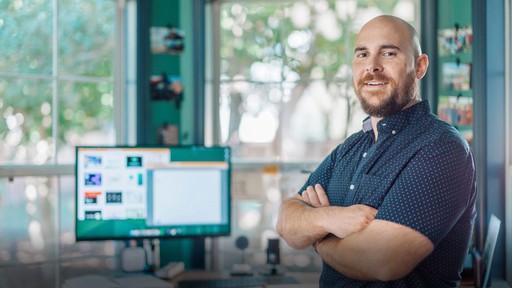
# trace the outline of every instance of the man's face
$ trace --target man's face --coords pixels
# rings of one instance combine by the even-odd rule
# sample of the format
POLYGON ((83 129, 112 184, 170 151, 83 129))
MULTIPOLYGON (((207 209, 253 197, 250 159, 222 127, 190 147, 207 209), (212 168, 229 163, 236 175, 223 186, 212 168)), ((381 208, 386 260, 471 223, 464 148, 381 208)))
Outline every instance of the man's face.
POLYGON ((397 113, 407 107, 417 95, 416 73, 410 32, 402 26, 388 20, 380 19, 372 21, 363 27, 356 41, 352 65, 354 74, 353 79, 354 89, 361 103, 363 110, 370 116, 381 118, 397 113))

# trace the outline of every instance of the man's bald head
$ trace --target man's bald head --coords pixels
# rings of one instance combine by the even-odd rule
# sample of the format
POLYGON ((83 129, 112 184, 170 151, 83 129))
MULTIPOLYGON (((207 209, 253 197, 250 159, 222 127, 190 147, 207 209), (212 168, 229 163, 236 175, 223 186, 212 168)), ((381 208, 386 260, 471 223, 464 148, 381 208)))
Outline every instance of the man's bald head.
POLYGON ((407 36, 406 40, 410 41, 411 51, 414 58, 415 59, 422 54, 419 37, 415 29, 412 25, 400 18, 394 16, 388 15, 382 15, 374 18, 365 24, 361 29, 360 34, 364 32, 368 29, 381 29, 379 30, 388 29, 393 30, 402 35, 407 36))

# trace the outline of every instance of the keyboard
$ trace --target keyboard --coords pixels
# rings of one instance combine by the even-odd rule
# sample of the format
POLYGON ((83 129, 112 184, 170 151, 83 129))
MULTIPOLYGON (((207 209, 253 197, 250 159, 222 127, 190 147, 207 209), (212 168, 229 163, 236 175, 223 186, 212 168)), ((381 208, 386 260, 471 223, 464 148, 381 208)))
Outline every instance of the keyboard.
POLYGON ((266 277, 262 276, 239 276, 227 278, 218 279, 214 279, 188 280, 182 280, 178 282, 178 287, 181 288, 235 288, 258 287, 262 287, 268 284, 294 284, 299 283, 294 277, 288 276, 279 275, 277 276, 270 276, 266 277))

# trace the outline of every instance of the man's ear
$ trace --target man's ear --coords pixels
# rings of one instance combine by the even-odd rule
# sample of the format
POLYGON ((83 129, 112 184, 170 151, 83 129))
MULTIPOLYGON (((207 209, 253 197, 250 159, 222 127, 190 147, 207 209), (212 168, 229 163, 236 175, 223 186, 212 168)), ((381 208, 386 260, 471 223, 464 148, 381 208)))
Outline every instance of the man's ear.
POLYGON ((429 63, 428 56, 425 54, 421 54, 416 60, 416 75, 417 79, 422 79, 425 75, 427 71, 429 63))

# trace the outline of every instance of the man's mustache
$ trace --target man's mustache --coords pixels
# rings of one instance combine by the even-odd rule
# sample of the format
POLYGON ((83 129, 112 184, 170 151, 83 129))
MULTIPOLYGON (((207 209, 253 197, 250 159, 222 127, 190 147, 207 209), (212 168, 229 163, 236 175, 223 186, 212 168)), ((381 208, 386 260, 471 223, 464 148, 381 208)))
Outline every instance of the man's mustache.
POLYGON ((393 82, 393 80, 383 75, 375 74, 371 75, 369 74, 360 79, 359 78, 358 85, 359 87, 364 86, 367 82, 372 81, 380 82, 391 83, 393 82))

